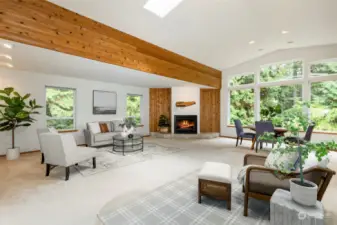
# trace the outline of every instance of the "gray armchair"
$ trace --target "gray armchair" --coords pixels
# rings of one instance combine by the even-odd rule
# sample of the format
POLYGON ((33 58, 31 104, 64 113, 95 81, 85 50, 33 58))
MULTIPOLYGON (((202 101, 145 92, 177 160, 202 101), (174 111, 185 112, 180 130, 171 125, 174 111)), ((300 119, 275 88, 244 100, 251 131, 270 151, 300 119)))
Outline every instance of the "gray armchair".
MULTIPOLYGON (((275 169, 268 168, 263 166, 267 157, 258 155, 248 154, 244 158, 244 165, 253 165, 247 169, 246 174, 245 182, 243 186, 243 192, 245 193, 244 202, 244 216, 248 216, 248 204, 249 198, 253 198, 261 200, 269 201, 276 189, 280 189, 289 190, 290 186, 289 179, 292 178, 299 177, 299 172, 294 172, 286 175, 284 179, 279 179, 275 174, 275 169), (255 167, 254 165, 260 165, 255 167)), ((325 168, 313 167, 304 171, 304 175, 305 179, 313 182, 318 185, 318 189, 317 200, 321 201, 328 186, 332 177, 336 174, 335 171, 325 168)), ((281 170, 277 172, 281 175, 281 170)))

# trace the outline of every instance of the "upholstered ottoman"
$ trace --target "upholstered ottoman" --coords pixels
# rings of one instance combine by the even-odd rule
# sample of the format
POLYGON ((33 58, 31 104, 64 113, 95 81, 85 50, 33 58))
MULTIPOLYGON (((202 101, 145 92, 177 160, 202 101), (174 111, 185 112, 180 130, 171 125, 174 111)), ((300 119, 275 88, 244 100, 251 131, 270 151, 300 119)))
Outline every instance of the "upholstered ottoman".
POLYGON ((219 200, 223 200, 227 201, 227 209, 231 211, 231 169, 230 165, 222 163, 210 162, 206 162, 200 172, 198 176, 198 202, 201 203, 201 196, 207 196, 219 200))

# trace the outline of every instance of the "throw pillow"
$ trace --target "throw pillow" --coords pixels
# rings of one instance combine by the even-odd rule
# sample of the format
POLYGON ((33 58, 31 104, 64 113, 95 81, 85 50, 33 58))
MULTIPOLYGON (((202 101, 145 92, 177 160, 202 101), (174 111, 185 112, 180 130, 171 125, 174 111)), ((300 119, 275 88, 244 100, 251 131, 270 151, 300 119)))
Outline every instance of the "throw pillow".
POLYGON ((101 131, 100 127, 98 122, 91 122, 93 123, 88 123, 89 130, 94 134, 100 133, 101 131))
POLYGON ((119 125, 122 124, 123 124, 123 120, 115 120, 113 121, 114 127, 114 131, 117 132, 122 132, 123 130, 123 128, 119 125))
POLYGON ((101 133, 108 133, 109 132, 108 125, 105 123, 101 123, 99 124, 101 133))
POLYGON ((111 122, 109 121, 100 121, 99 124, 106 124, 109 132, 112 132, 114 130, 112 129, 111 128, 111 122))
POLYGON ((282 170, 291 171, 294 169, 294 165, 295 165, 298 158, 298 154, 297 152, 283 153, 282 155, 282 148, 280 149, 276 149, 275 147, 269 154, 265 162, 265 167, 270 168, 277 170, 282 170))
POLYGON ((303 167, 304 170, 308 169, 312 167, 316 167, 317 166, 323 168, 327 168, 330 161, 330 155, 324 156, 321 161, 318 161, 317 156, 316 158, 315 152, 310 152, 307 159, 305 161, 303 167))

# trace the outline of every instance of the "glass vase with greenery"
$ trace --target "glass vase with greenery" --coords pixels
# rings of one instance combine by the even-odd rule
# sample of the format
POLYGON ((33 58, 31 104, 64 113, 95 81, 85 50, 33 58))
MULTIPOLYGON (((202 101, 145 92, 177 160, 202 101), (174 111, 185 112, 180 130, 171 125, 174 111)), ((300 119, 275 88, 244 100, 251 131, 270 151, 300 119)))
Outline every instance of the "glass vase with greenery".
POLYGON ((124 117, 123 124, 122 122, 119 126, 123 128, 123 132, 122 130, 121 134, 123 137, 127 137, 127 135, 130 139, 131 138, 133 137, 133 133, 135 130, 137 124, 135 118, 133 117, 126 117, 125 119, 124 117))
POLYGON ((30 126, 35 120, 32 115, 40 113, 36 110, 43 107, 38 105, 35 99, 29 99, 31 95, 29 94, 21 95, 11 87, 8 87, 0 91, 0 100, 3 102, 0 106, 0 131, 12 131, 12 149, 16 148, 15 147, 15 132, 16 128, 22 127, 26 127, 30 126))

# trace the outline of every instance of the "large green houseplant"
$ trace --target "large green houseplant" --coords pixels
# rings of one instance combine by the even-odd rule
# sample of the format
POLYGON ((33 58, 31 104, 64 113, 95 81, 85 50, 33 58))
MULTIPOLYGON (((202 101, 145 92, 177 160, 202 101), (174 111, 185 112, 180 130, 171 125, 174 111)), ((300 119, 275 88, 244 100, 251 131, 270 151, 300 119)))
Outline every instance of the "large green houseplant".
POLYGON ((0 91, 0 131, 11 131, 12 135, 12 141, 11 148, 7 150, 7 159, 11 160, 19 157, 20 149, 15 146, 15 132, 16 128, 23 127, 27 127, 31 125, 35 120, 31 115, 40 113, 36 110, 43 107, 37 104, 35 99, 30 99, 30 94, 21 95, 17 92, 11 87, 7 87, 0 91))
MULTIPOLYGON (((308 158, 309 154, 313 152, 318 160, 318 161, 322 161, 323 158, 327 156, 330 150, 337 150, 337 145, 334 141, 320 142, 317 143, 309 142, 300 139, 300 133, 306 130, 309 125, 315 125, 309 120, 309 116, 304 109, 310 107, 310 103, 297 103, 293 108, 284 112, 281 117, 282 126, 288 129, 289 133, 289 136, 275 138, 273 133, 265 133, 260 139, 277 141, 277 146, 271 151, 278 153, 280 157, 286 154, 298 153, 298 160, 299 178, 290 179, 290 189, 292 197, 295 201, 304 205, 312 205, 316 204, 317 190, 317 185, 304 179, 304 163, 308 158)), ((279 164, 277 169, 286 174, 293 172, 294 171, 289 170, 289 165, 279 164)))

